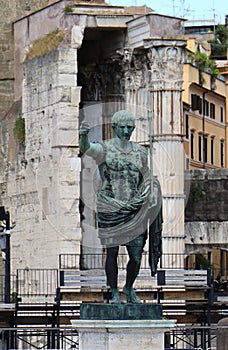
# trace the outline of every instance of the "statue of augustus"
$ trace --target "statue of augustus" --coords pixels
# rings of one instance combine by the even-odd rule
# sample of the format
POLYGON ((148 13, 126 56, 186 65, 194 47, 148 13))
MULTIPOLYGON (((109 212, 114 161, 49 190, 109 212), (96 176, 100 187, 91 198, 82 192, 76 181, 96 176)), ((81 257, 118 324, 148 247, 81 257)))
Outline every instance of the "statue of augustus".
POLYGON ((90 142, 88 135, 91 126, 86 122, 82 122, 80 129, 80 150, 82 154, 86 154, 96 160, 99 169, 102 185, 97 194, 97 216, 99 237, 102 245, 106 246, 107 249, 105 269, 107 278, 107 284, 111 287, 112 296, 111 303, 122 303, 118 288, 118 269, 117 258, 120 245, 125 245, 129 256, 129 260, 127 266, 126 283, 123 289, 125 295, 128 303, 141 303, 140 298, 136 294, 134 290, 133 285, 139 272, 143 251, 148 235, 149 237, 149 260, 152 277, 157 273, 157 265, 162 252, 161 236, 162 228, 161 193, 160 184, 154 176, 151 187, 151 179, 150 170, 148 166, 148 155, 147 148, 142 146, 135 142, 130 141, 131 136, 135 128, 135 118, 129 111, 121 110, 112 115, 112 126, 114 133, 114 137, 101 143, 100 142, 94 143, 90 142))

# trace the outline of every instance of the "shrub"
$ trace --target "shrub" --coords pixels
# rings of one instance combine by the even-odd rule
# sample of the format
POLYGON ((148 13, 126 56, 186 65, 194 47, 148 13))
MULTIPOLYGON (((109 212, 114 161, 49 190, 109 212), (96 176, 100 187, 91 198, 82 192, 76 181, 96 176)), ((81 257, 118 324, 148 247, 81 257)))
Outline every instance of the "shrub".
POLYGON ((21 117, 19 117, 15 122, 14 128, 13 131, 15 139, 20 143, 20 144, 25 145, 25 119, 21 117))

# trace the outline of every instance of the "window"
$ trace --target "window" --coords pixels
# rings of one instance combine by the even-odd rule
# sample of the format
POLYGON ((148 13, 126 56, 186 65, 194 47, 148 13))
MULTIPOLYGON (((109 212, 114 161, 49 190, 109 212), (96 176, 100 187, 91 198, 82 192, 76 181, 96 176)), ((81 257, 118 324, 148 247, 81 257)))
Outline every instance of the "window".
POLYGON ((204 100, 204 114, 205 116, 209 116, 209 102, 206 100, 204 100))
POLYGON ((210 103, 210 118, 215 119, 215 104, 214 103, 210 103))
POLYGON ((198 159, 201 163, 202 159, 202 135, 199 135, 198 138, 198 159))
POLYGON ((224 250, 220 250, 220 266, 221 276, 225 276, 226 272, 226 252, 224 250))
POLYGON ((222 106, 220 108, 220 120, 223 124, 224 120, 224 110, 222 106))
POLYGON ((191 94, 191 106, 192 110, 198 110, 198 96, 195 94, 191 94))
POLYGON ((199 98, 201 97, 195 94, 191 94, 191 106, 192 110, 199 110, 200 115, 202 112, 202 98, 199 98))
POLYGON ((191 141, 190 148, 191 146, 190 150, 190 153, 191 159, 194 159, 194 131, 191 131, 191 141))
POLYGON ((185 114, 185 133, 186 139, 189 139, 189 115, 187 114, 185 114))
POLYGON ((203 159, 204 163, 207 163, 208 159, 207 160, 208 156, 207 158, 208 152, 208 148, 207 150, 208 145, 208 141, 207 136, 204 136, 203 141, 203 159))
POLYGON ((221 140, 220 143, 220 163, 221 167, 224 167, 224 140, 221 140))
POLYGON ((211 164, 214 164, 214 137, 212 137, 211 140, 211 164))

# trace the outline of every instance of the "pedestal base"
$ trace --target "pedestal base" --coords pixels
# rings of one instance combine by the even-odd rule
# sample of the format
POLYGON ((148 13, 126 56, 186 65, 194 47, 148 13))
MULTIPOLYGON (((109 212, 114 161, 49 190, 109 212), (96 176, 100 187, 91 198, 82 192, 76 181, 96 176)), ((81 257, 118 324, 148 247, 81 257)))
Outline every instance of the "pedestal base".
POLYGON ((80 319, 95 320, 157 320, 162 319, 162 305, 158 304, 116 304, 94 303, 82 303, 80 306, 80 319))
POLYGON ((79 331, 79 350, 92 350, 96 349, 103 350, 150 350, 164 350, 164 333, 170 329, 170 328, 175 326, 175 321, 171 320, 119 320, 72 320, 72 326, 79 331))
POLYGON ((79 331, 79 350, 129 350, 164 350, 164 333, 175 326, 175 320, 162 320, 162 306, 153 304, 106 304, 87 303, 81 304, 80 311, 80 319, 70 321, 73 327, 79 331))

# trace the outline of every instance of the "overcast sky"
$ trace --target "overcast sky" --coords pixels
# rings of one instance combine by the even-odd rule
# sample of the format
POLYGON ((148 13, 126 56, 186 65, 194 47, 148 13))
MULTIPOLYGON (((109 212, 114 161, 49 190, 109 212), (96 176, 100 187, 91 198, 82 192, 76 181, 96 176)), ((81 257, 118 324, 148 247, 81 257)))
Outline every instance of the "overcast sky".
POLYGON ((182 17, 191 20, 211 20, 215 19, 216 23, 225 24, 225 15, 228 14, 228 0, 106 0, 106 2, 113 5, 130 6, 139 6, 146 5, 154 10, 159 13, 173 16, 182 17))

